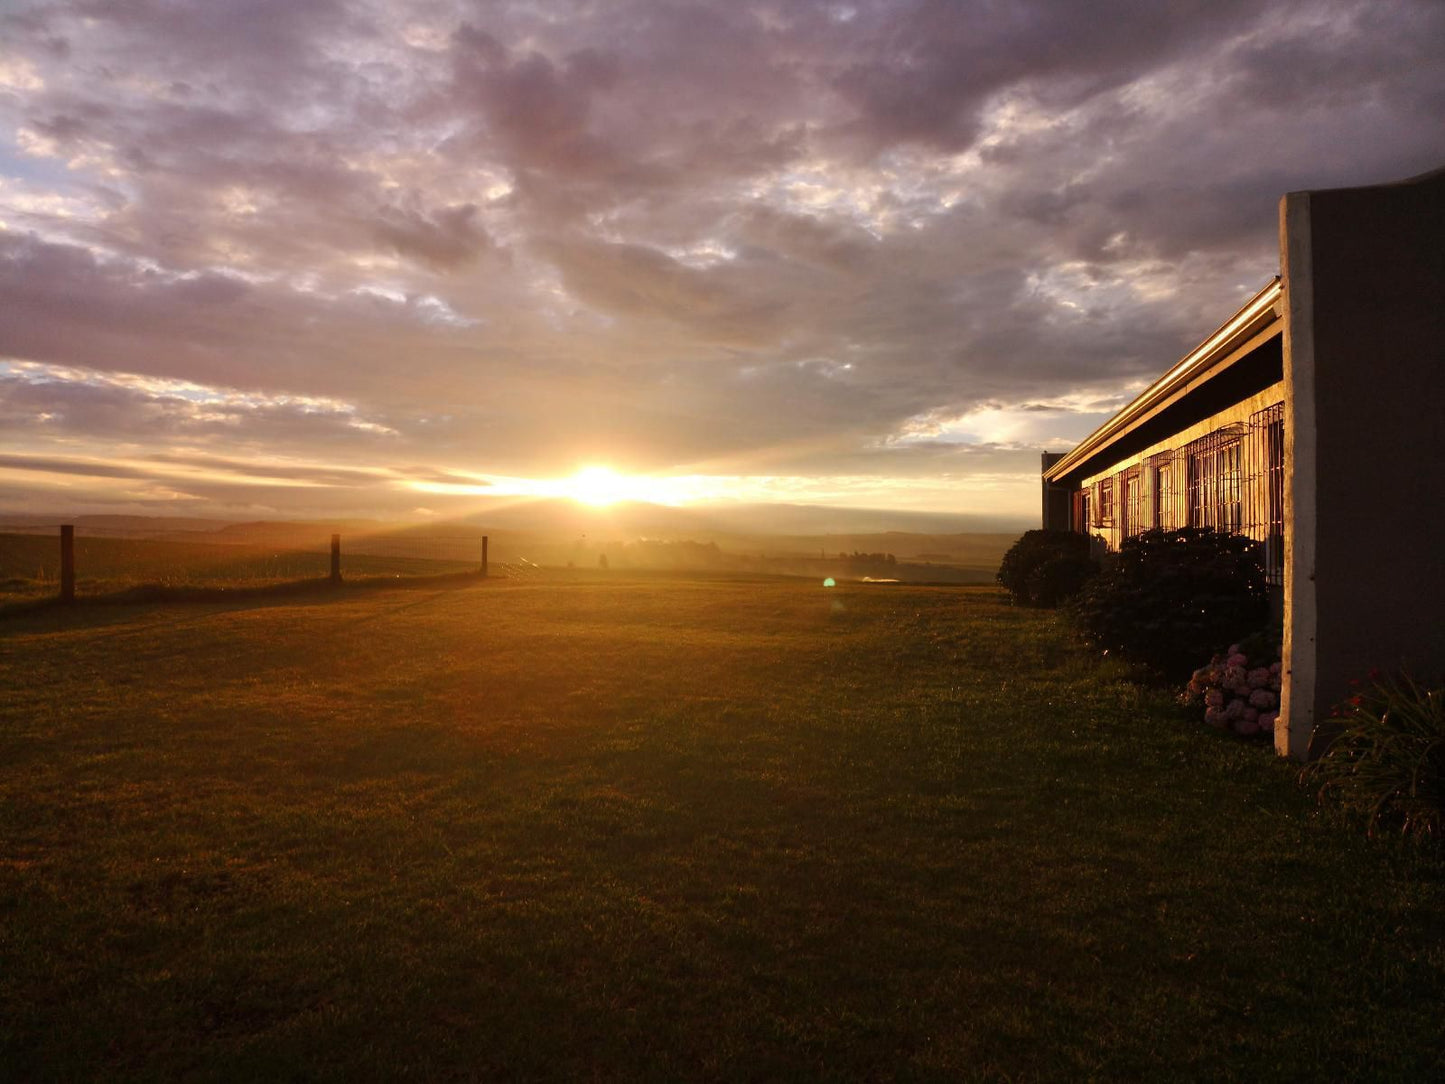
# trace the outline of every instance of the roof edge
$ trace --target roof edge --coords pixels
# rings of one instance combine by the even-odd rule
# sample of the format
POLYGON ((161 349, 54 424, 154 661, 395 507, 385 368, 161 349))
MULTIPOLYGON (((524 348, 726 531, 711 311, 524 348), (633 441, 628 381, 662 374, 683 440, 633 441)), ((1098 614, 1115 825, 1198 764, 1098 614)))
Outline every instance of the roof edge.
POLYGON ((1116 414, 1088 436, 1042 474, 1045 479, 1052 482, 1070 473, 1085 461, 1106 447, 1130 428, 1133 423, 1219 362, 1281 315, 1279 306, 1283 293, 1281 278, 1276 277, 1255 295, 1225 323, 1116 414))

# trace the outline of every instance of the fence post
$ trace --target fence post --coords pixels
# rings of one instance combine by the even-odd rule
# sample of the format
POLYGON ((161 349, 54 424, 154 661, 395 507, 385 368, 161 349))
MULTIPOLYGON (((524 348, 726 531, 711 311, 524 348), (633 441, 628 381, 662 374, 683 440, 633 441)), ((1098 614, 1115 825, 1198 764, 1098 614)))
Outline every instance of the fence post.
POLYGON ((75 598, 74 525, 61 525, 60 530, 61 566, 60 589, 60 601, 64 603, 73 603, 75 598))
POLYGON ((481 574, 484 579, 488 574, 488 555, 489 537, 485 535, 482 538, 481 574))
POLYGON ((332 534, 331 538, 330 561, 330 578, 332 583, 341 583, 340 554, 340 534, 332 534))

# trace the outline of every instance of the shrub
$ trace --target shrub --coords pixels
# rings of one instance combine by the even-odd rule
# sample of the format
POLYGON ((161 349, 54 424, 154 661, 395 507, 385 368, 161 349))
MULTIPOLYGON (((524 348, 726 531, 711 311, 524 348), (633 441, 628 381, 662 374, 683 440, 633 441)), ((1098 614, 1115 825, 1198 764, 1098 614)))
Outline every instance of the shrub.
POLYGON ((1069 531, 1049 530, 1032 530, 1025 533, 1004 555, 996 580, 1008 591, 1015 604, 1052 607, 1077 594, 1087 580, 1098 571, 1098 565, 1090 556, 1089 536, 1069 531))
POLYGON ((1209 657, 1238 636, 1240 630, 1260 627, 1266 621, 1268 602, 1265 573, 1258 556, 1258 545, 1244 537, 1208 528, 1152 529, 1125 540, 1112 566, 1090 580, 1071 605, 1072 613, 1087 636, 1100 646, 1150 667, 1169 680, 1184 681, 1200 658, 1209 657))
POLYGON ((1370 833, 1384 827, 1439 844, 1445 825, 1445 689, 1426 689, 1404 674, 1396 679, 1374 680, 1337 709, 1330 726, 1320 729, 1332 736, 1324 755, 1304 769, 1301 780, 1317 785, 1320 802, 1337 806, 1364 819, 1370 833))
POLYGON ((1089 556, 1067 555, 1050 558, 1036 567, 1027 577, 1026 588, 1034 606, 1055 607, 1064 603, 1078 594, 1090 578, 1099 571, 1099 564, 1089 556))
POLYGON ((1249 659, 1272 663, 1282 661, 1283 626, 1277 621, 1273 621, 1268 627, 1239 640, 1238 650, 1246 655, 1249 659))

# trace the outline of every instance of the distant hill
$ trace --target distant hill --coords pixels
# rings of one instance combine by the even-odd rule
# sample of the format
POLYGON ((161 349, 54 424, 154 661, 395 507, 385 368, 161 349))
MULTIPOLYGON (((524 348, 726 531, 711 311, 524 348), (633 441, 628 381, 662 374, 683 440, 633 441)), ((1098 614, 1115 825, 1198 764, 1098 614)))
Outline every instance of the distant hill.
POLYGON ((215 531, 228 525, 230 521, 214 518, 98 514, 70 515, 59 513, 0 513, 0 529, 51 527, 64 523, 75 525, 78 530, 100 533, 129 534, 152 536, 171 531, 215 531))
MULTIPOLYGON (((691 536, 701 533, 782 536, 866 536, 898 533, 924 535, 1018 533, 1037 525, 1028 517, 962 513, 938 513, 780 504, 719 505, 675 507, 641 503, 622 503, 604 508, 588 507, 569 500, 479 502, 462 516, 429 521, 565 534, 612 530, 626 533, 691 536)), ((99 531, 143 532, 240 530, 253 533, 305 524, 372 530, 400 525, 359 517, 289 519, 251 522, 215 517, 185 517, 38 512, 0 514, 0 527, 51 526, 65 522, 99 531)))
POLYGON ((963 513, 935 513, 878 509, 835 508, 804 505, 723 505, 709 508, 706 513, 715 524, 741 533, 789 535, 871 535, 889 533, 931 534, 1010 533, 1015 537, 1038 524, 1028 517, 963 513))

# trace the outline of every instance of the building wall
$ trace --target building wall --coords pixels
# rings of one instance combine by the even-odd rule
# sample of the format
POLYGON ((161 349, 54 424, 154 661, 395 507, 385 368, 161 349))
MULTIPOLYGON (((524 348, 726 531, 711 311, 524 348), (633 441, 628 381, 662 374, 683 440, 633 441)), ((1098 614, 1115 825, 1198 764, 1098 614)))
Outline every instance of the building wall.
MULTIPOLYGON (((1110 483, 1119 472, 1143 465, 1145 460, 1164 452, 1180 450, 1192 442, 1231 425, 1246 424, 1253 415, 1285 400, 1285 385, 1279 382, 1139 451, 1110 463, 1107 467, 1083 478, 1083 487, 1088 488, 1099 482, 1110 483)), ((1112 523, 1104 527, 1089 526, 1088 533, 1101 538, 1112 549, 1117 550, 1124 537, 1122 518, 1117 511, 1123 494, 1114 494, 1115 512, 1112 523)), ((1177 476, 1175 483, 1178 504, 1182 507, 1184 479, 1177 476)), ((1142 491, 1145 500, 1153 496, 1146 481, 1142 491)), ((1188 522, 1178 518, 1179 523, 1188 522)))
MULTIPOLYGON (((1042 524, 1045 529, 1056 530, 1070 530, 1070 491, 1063 487, 1050 485, 1045 478, 1042 488, 1042 524)), ((1042 469, 1044 473, 1063 457, 1062 453, 1043 452, 1042 457, 1042 469)))
POLYGON ((1296 757, 1307 756, 1313 730, 1371 667, 1394 670, 1404 667, 1437 681, 1445 664, 1445 514, 1438 471, 1445 442, 1445 173, 1416 182, 1368 188, 1290 194, 1281 203, 1282 256, 1287 313, 1284 353, 1288 455, 1285 610, 1287 679, 1277 748, 1296 757))

